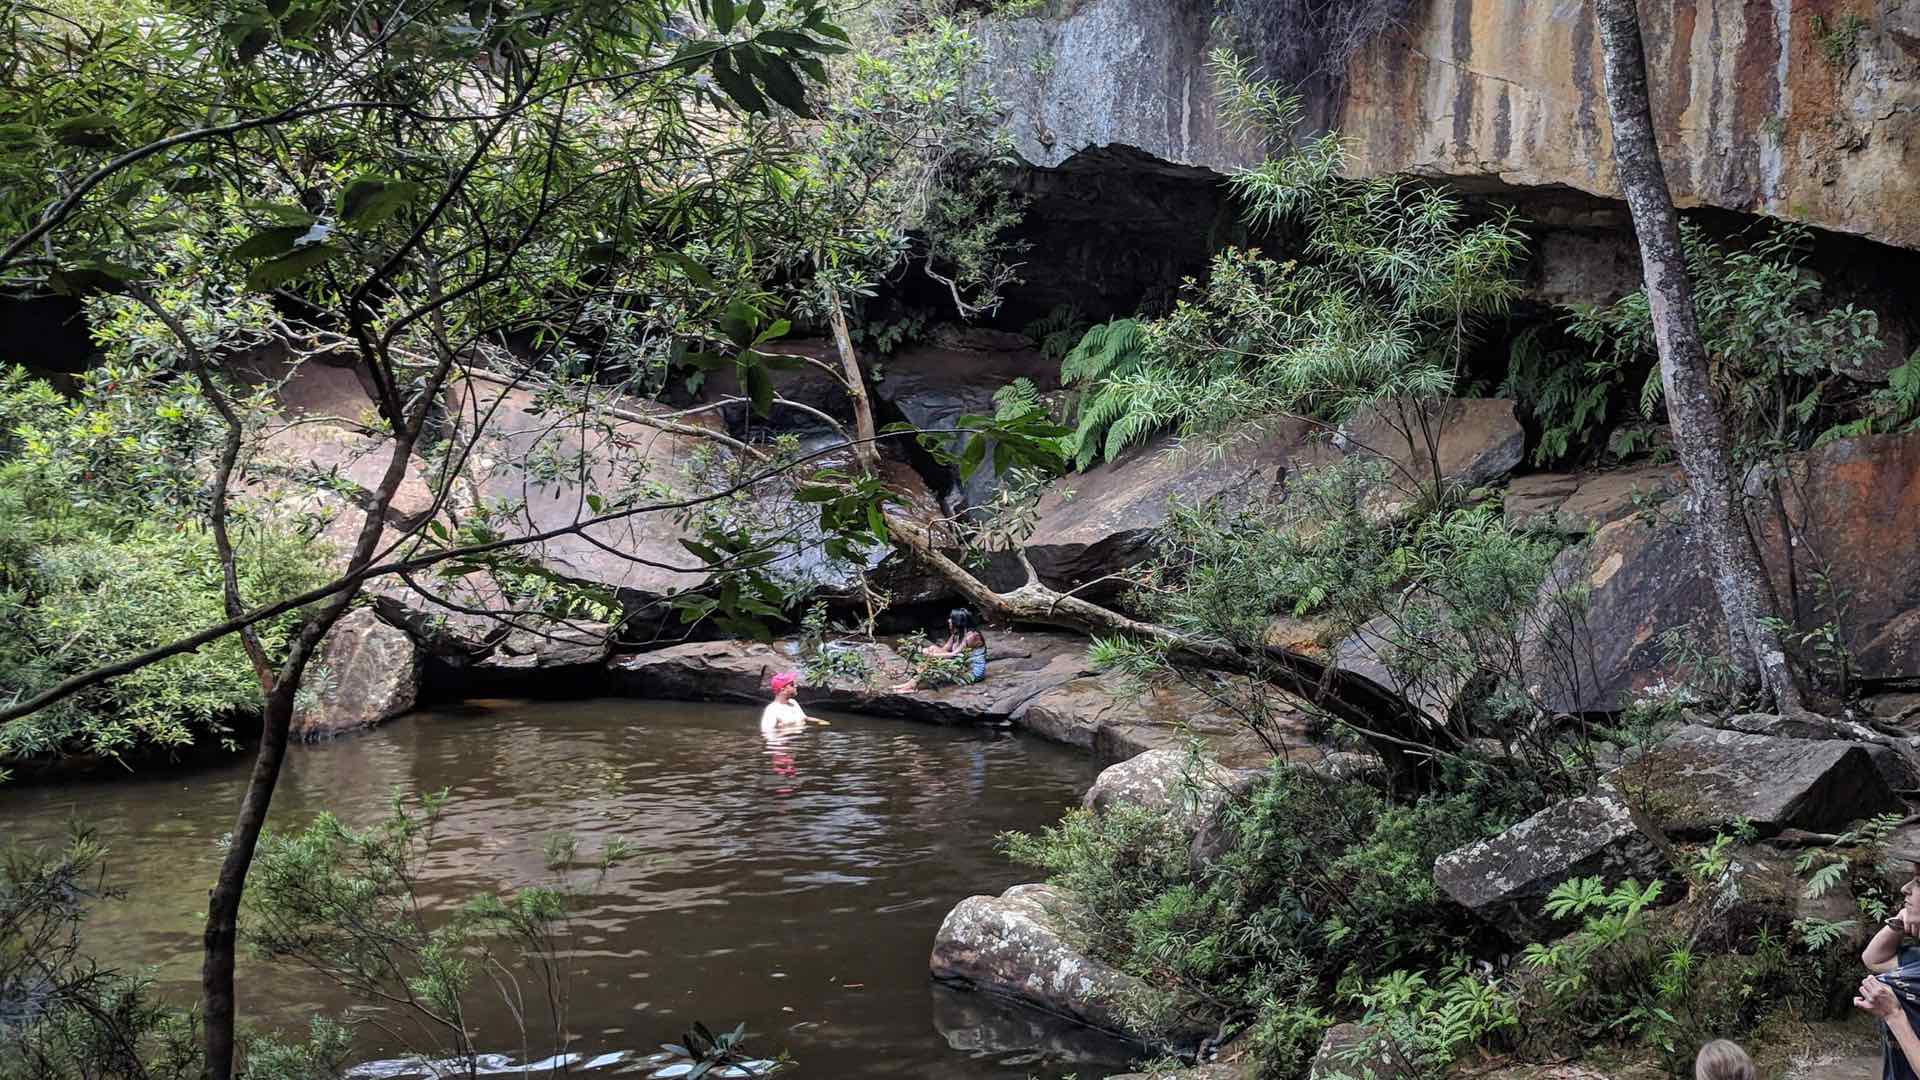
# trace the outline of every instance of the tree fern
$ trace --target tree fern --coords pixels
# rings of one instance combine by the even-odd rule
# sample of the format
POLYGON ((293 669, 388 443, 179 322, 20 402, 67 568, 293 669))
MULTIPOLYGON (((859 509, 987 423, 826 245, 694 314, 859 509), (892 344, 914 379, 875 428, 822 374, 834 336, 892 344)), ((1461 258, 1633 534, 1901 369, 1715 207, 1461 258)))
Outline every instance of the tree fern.
POLYGON ((1105 435, 1111 424, 1129 414, 1133 401, 1125 381, 1146 363, 1144 324, 1138 319, 1124 318, 1093 326, 1064 357, 1061 368, 1061 382, 1078 393, 1078 424, 1068 447, 1076 468, 1085 470, 1101 452, 1105 435))

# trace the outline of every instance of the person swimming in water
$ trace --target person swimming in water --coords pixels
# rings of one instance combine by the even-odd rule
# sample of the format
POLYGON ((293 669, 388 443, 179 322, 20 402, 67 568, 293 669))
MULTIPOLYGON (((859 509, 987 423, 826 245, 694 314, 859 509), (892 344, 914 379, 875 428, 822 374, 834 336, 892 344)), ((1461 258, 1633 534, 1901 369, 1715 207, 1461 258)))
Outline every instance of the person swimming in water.
POLYGON ((921 651, 920 656, 931 658, 964 658, 966 665, 964 675, 952 676, 930 665, 919 665, 913 678, 894 687, 894 692, 909 692, 954 679, 963 683, 979 683, 986 675, 987 651, 985 638, 971 612, 965 609, 955 609, 949 613, 948 636, 944 643, 921 651))
POLYGON ((769 684, 774 696, 772 701, 762 710, 761 727, 764 732, 797 728, 809 723, 825 725, 827 721, 808 716, 795 699, 799 680, 798 672, 787 671, 773 674, 769 684))

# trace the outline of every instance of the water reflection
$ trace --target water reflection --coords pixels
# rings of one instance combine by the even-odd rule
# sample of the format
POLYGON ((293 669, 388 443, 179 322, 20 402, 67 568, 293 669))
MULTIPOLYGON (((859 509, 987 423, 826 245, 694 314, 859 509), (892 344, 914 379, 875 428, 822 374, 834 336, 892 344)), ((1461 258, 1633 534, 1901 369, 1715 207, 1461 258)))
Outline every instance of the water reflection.
MULTIPOLYGON (((697 1019, 717 1028, 747 1021, 758 1052, 790 1051, 802 1076, 1021 1078, 1050 1071, 1027 1060, 1073 1062, 1079 1052, 1049 1035, 1018 1049, 1018 1022, 955 1041, 954 1032, 981 1029, 937 1011, 927 992, 926 956, 941 917, 965 895, 1000 891, 1022 876, 992 851, 997 833, 1046 825, 1092 781, 1092 763, 1077 753, 1003 735, 837 715, 831 724, 762 735, 757 709, 615 701, 555 704, 482 702, 412 717, 367 736, 297 751, 275 798, 272 827, 294 829, 329 808, 352 826, 380 819, 393 792, 451 791, 453 799, 423 871, 429 906, 443 909, 481 891, 544 882, 543 837, 571 832, 588 854, 618 835, 641 853, 587 889, 571 953, 570 1053, 589 1061, 604 1054, 650 1053, 697 1019)), ((0 789, 0 822, 31 837, 57 838, 70 809, 93 817, 114 854, 110 869, 130 899, 102 909, 89 941, 117 965, 155 965, 163 988, 191 999, 200 912, 246 772, 239 762, 219 769, 96 784, 0 789)), ((239 989, 250 1019, 296 1023, 348 1003, 305 973, 243 961, 239 989)), ((475 1015, 483 1046, 503 1050, 519 1043, 510 1014, 496 1006, 475 1015)), ((412 1051, 362 1028, 363 1060, 393 1064, 412 1051)))

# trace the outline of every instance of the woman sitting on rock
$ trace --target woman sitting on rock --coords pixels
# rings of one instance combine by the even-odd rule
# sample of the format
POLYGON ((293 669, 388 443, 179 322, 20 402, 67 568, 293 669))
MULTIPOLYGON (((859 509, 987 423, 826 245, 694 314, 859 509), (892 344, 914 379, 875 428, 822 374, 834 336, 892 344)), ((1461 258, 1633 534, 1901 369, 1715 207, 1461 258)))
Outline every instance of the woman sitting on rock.
POLYGON ((915 673, 912 678, 893 687, 895 692, 910 692, 946 683, 976 683, 982 681, 986 675, 987 650, 985 638, 971 612, 965 609, 955 609, 949 613, 948 636, 942 645, 929 647, 920 651, 915 659, 915 673), (964 659, 964 674, 954 674, 951 665, 936 661, 964 659))
POLYGON ((1905 943, 1920 936, 1920 863, 1914 864, 1915 876, 1902 887, 1903 906, 1879 929, 1863 951, 1862 961, 1872 974, 1861 985, 1853 1004, 1879 1018, 1884 1023, 1883 1080, 1916 1080, 1920 1075, 1920 1037, 1916 1036, 1916 1026, 1920 1026, 1920 950, 1905 943))

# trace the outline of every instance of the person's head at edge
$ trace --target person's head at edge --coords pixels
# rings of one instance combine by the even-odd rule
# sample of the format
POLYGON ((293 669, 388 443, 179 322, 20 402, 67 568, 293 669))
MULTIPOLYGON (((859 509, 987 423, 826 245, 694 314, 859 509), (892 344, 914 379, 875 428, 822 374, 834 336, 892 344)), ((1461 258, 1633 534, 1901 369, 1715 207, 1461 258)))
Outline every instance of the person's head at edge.
POLYGON ((1716 1040, 1703 1046, 1696 1057, 1694 1073, 1695 1080, 1756 1080, 1757 1074, 1754 1064, 1744 1050, 1736 1044, 1727 1040, 1716 1040))
POLYGON ((791 700, 797 688, 799 677, 797 672, 785 671, 774 674, 770 680, 770 686, 776 701, 785 702, 791 700))

